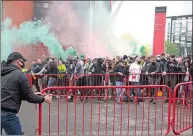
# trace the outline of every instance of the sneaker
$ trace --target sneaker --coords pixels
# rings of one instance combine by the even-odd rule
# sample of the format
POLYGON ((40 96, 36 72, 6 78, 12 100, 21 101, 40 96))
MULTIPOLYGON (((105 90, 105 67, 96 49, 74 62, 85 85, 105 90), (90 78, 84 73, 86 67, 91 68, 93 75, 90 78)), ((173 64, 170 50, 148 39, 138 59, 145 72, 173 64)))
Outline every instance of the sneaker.
POLYGON ((149 102, 149 103, 153 102, 153 100, 152 98, 149 102))
POLYGON ((61 97, 57 95, 56 97, 57 99, 61 97))

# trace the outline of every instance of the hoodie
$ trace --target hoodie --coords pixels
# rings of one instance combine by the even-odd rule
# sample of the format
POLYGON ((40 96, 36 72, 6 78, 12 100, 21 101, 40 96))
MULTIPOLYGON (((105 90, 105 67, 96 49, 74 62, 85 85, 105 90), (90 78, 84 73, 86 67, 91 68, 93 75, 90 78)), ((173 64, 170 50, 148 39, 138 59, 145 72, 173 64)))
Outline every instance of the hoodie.
POLYGON ((18 113, 21 105, 21 101, 24 100, 26 100, 31 103, 41 103, 44 101, 44 97, 43 96, 35 95, 31 89, 30 86, 29 82, 26 75, 16 66, 12 64, 9 64, 7 65, 1 69, 1 110, 9 112, 18 113))
POLYGON ((101 58, 97 59, 97 62, 90 66, 92 67, 89 68, 89 72, 92 72, 92 74, 103 74, 105 70, 103 66, 102 68, 102 64, 103 62, 101 58))

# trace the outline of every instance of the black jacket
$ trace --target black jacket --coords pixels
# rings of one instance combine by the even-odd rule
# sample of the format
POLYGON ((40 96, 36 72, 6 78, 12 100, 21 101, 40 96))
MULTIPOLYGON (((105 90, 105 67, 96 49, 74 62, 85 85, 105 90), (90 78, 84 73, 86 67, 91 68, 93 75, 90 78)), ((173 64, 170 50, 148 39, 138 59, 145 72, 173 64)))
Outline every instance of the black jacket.
POLYGON ((116 81, 120 81, 120 82, 124 81, 125 76, 127 73, 126 68, 123 66, 117 65, 114 69, 115 74, 116 73, 120 72, 125 75, 122 76, 118 74, 116 75, 115 80, 116 81))
POLYGON ((75 65, 71 62, 66 62, 65 64, 67 71, 66 69, 67 74, 72 75, 74 73, 75 65))
POLYGON ((168 61, 164 64, 164 72, 171 73, 176 73, 176 64, 177 64, 175 60, 174 62, 168 61), (173 63, 174 66, 170 66, 170 64, 172 64, 173 63))
POLYGON ((104 73, 105 69, 102 65, 102 61, 103 60, 99 59, 98 58, 97 63, 95 63, 89 68, 89 72, 92 72, 92 74, 101 74, 105 73, 105 71, 104 73), (94 69, 94 71, 91 70, 94 69))
POLYGON ((37 64, 36 66, 32 68, 33 73, 37 73, 41 71, 43 67, 43 65, 41 64, 37 64))
POLYGON ((166 59, 161 59, 160 62, 161 72, 165 71, 164 70, 164 66, 167 61, 166 59))
POLYGON ((155 63, 150 62, 147 68, 147 72, 150 73, 155 72, 156 73, 160 73, 161 71, 160 63, 159 62, 155 62, 155 63))
POLYGON ((10 64, 8 65, 7 65, 1 69, 1 110, 11 112, 18 113, 20 108, 21 102, 22 100, 26 100, 31 103, 41 103, 44 101, 44 97, 43 96, 35 95, 31 89, 29 82, 26 75, 16 66, 11 64, 10 64))
POLYGON ((50 62, 49 65, 48 70, 48 74, 51 74, 51 78, 52 77, 56 78, 58 73, 58 71, 57 64, 54 62, 50 62))
POLYGON ((186 71, 185 66, 182 64, 176 64, 175 68, 175 72, 178 73, 185 73, 186 71))

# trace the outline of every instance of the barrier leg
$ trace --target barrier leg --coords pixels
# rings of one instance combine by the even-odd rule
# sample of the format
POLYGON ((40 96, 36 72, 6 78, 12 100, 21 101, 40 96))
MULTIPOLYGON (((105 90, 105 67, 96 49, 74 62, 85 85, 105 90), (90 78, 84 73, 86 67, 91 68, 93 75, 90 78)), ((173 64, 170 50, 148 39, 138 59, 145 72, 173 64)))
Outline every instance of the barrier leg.
POLYGON ((39 104, 39 112, 38 115, 39 113, 38 119, 39 117, 38 128, 38 135, 42 135, 42 104, 39 104))

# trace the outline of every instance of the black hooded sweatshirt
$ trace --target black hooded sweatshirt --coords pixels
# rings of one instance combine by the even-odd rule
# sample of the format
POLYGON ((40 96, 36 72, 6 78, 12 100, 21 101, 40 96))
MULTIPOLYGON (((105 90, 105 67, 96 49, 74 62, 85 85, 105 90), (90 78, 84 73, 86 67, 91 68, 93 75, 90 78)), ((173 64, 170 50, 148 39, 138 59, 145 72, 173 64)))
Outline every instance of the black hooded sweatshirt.
POLYGON ((42 103, 44 100, 44 98, 45 97, 34 94, 30 87, 30 85, 26 75, 15 65, 11 64, 9 64, 1 68, 1 110, 9 112, 18 113, 21 105, 21 101, 24 100, 26 100, 31 103, 42 103))
POLYGON ((102 65, 103 61, 100 57, 98 60, 97 58, 97 63, 93 64, 90 68, 89 71, 90 73, 91 71, 93 75, 94 74, 103 74, 105 70, 104 66, 103 68, 102 65), (94 67, 94 71, 92 72, 92 70, 94 67))

